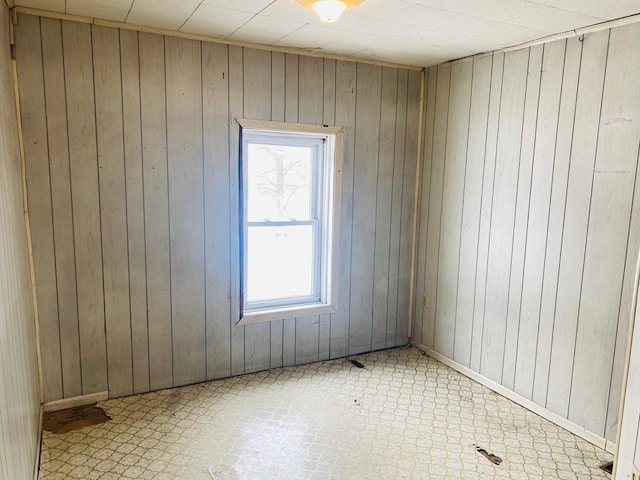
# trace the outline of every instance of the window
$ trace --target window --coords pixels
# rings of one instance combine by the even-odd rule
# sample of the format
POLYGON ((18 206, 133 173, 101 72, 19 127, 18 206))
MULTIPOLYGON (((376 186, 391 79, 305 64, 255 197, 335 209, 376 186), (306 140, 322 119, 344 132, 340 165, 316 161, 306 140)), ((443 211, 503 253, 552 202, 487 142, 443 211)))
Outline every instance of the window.
POLYGON ((241 255, 241 322, 247 323, 335 312, 337 268, 337 237, 339 221, 340 159, 341 128, 244 120, 240 120, 241 130, 241 255))

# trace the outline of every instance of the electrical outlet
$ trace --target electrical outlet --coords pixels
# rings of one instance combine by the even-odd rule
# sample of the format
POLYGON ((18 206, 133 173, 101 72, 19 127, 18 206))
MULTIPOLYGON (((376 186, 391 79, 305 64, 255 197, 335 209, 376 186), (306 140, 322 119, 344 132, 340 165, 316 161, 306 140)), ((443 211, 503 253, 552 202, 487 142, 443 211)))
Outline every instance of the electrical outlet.
POLYGON ((425 307, 427 306, 428 299, 427 295, 422 295, 422 306, 425 307))

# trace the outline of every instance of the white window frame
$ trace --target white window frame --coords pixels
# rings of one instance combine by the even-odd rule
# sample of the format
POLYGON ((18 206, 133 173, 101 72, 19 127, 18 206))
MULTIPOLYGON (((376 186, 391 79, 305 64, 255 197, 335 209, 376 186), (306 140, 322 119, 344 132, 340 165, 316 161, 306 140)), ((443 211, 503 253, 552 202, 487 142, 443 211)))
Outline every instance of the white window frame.
POLYGON ((238 325, 278 320, 297 317, 336 313, 337 307, 339 256, 339 234, 341 203, 340 199, 343 152, 343 128, 339 127, 242 119, 237 119, 240 129, 240 152, 239 156, 240 192, 240 220, 239 257, 240 292, 239 298, 240 318, 238 325), (247 222, 247 193, 243 186, 247 172, 245 144, 248 138, 259 138, 264 137, 269 143, 281 141, 283 145, 315 144, 322 163, 314 174, 314 188, 318 189, 313 193, 314 204, 312 208, 318 221, 284 222, 288 224, 315 224, 316 242, 320 242, 320 248, 316 248, 314 291, 311 297, 299 297, 289 300, 278 300, 249 303, 245 302, 244 284, 246 286, 247 264, 244 260, 247 249, 248 228, 250 223, 278 226, 279 222, 247 222))

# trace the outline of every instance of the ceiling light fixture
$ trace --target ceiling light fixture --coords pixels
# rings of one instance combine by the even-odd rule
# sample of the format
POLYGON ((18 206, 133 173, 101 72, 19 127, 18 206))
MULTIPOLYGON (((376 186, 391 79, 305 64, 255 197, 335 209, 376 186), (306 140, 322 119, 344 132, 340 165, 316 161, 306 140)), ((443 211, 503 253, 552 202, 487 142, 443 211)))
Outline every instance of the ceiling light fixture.
POLYGON ((317 14, 321 21, 330 23, 337 21, 345 10, 356 6, 364 0, 297 0, 298 3, 307 8, 311 8, 317 14))

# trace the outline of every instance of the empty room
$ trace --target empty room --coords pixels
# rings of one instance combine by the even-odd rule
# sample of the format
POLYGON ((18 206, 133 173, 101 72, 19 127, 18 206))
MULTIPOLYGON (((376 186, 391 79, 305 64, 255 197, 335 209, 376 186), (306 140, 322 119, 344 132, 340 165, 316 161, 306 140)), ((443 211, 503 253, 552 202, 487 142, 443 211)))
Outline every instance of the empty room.
POLYGON ((640 480, 640 2, 627 0, 0 0, 0 480, 123 479, 185 480, 570 479, 640 480))

